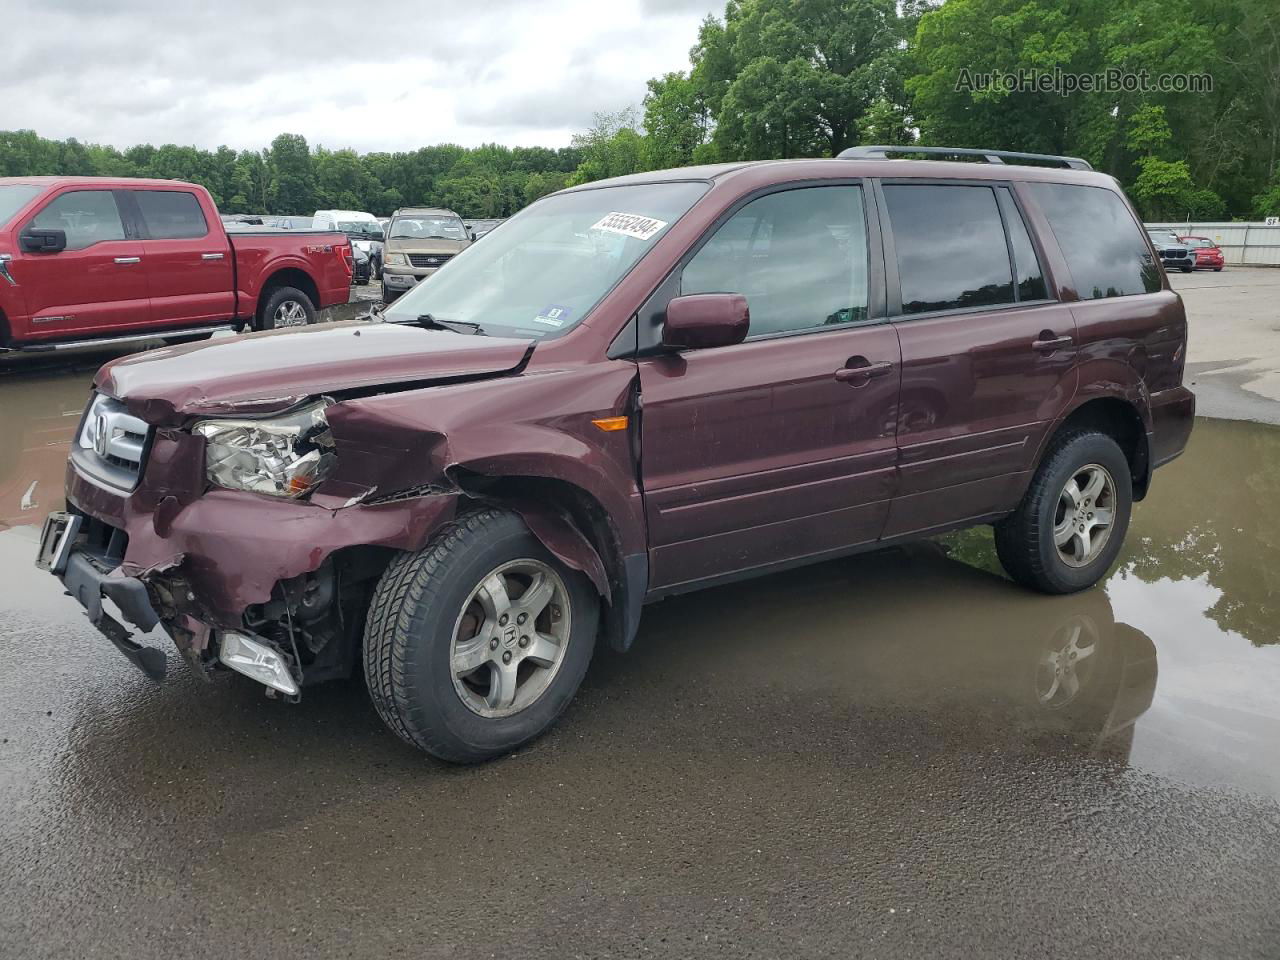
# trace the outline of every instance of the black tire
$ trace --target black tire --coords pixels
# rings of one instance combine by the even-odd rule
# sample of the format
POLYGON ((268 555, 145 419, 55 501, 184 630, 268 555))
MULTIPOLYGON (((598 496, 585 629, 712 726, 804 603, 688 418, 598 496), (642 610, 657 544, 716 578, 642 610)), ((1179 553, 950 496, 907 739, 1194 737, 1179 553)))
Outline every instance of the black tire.
POLYGON ((1087 429, 1068 433, 1054 440, 1036 472, 1019 506, 1012 514, 995 524, 995 546, 1003 568, 1016 582, 1045 593, 1056 594, 1074 593, 1094 585, 1108 570, 1122 547, 1132 508, 1132 481, 1128 461, 1114 438, 1095 430, 1087 429), (1071 566, 1060 554, 1053 535, 1060 497, 1069 480, 1080 470, 1089 464, 1098 464, 1110 472, 1114 485, 1113 520, 1105 543, 1093 559, 1081 566, 1071 566))
POLYGON ((1223 268, 1221 267, 1215 267, 1213 272, 1222 272, 1223 268))
POLYGON ((364 634, 365 677, 374 706, 385 724, 406 742, 442 760, 457 763, 476 763, 508 753, 546 731, 573 699, 590 662, 599 626, 599 596, 586 576, 563 565, 530 532, 518 515, 501 509, 486 509, 465 515, 438 533, 421 551, 396 557, 380 579, 371 603, 364 634), (455 688, 451 658, 454 628, 471 592, 500 564, 526 558, 548 565, 559 575, 567 591, 571 615, 564 657, 545 690, 525 708, 504 717, 484 717, 469 708, 455 688))
POLYGON ((277 329, 276 318, 281 308, 291 301, 300 306, 305 317, 305 326, 316 323, 316 306, 305 292, 293 287, 283 286, 273 289, 260 308, 255 325, 256 330, 266 330, 277 329))
POLYGON ((1183 273, 1192 273, 1194 268, 1185 266, 1180 268, 1183 273))
POLYGON ((395 301, 401 294, 401 292, 387 287, 384 281, 382 289, 383 293, 382 301, 385 305, 389 305, 395 301))

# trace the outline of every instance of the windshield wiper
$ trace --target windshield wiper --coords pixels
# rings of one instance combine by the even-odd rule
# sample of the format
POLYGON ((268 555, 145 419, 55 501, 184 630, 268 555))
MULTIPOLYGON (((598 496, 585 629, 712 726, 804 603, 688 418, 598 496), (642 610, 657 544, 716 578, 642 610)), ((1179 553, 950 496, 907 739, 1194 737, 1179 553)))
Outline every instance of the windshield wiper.
POLYGON ((418 315, 416 319, 417 323, 427 328, 474 335, 486 335, 481 326, 477 323, 467 321, 438 319, 427 313, 418 315))

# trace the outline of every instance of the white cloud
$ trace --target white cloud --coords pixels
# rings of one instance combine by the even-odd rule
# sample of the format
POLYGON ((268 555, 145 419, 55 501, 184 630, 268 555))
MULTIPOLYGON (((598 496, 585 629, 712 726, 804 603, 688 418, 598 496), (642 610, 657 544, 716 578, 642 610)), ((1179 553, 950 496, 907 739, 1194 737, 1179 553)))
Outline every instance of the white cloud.
POLYGON ((441 142, 560 146, 590 124, 593 112, 640 104, 648 78, 684 67, 702 17, 724 6, 714 0, 483 0, 479 2, 358 3, 329 0, 274 4, 267 0, 232 0, 196 5, 125 0, 95 4, 47 2, 10 4, 6 9, 6 55, 0 62, 0 87, 6 92, 0 127, 34 129, 43 136, 127 146, 142 142, 262 148, 279 132, 303 133, 310 143, 369 151, 406 149, 441 142))

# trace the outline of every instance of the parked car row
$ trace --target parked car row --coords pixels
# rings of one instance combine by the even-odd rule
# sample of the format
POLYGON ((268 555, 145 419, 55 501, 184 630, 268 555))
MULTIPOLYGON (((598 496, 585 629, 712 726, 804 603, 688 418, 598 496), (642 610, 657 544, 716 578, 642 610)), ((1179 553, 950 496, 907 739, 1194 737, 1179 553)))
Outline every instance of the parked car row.
POLYGON ((1220 273, 1226 262, 1219 247, 1206 237, 1181 236, 1168 229, 1152 229, 1147 232, 1166 270, 1176 269, 1188 274, 1196 269, 1210 269, 1220 273))

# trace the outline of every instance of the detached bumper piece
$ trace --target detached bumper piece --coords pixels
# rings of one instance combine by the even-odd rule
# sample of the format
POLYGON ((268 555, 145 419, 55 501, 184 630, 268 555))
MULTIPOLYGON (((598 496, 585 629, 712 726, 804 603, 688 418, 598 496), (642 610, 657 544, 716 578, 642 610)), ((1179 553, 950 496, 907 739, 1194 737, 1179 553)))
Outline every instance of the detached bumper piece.
POLYGON ((90 621, 128 659, 154 681, 165 679, 167 659, 163 651, 148 647, 134 641, 129 630, 104 609, 103 600, 108 598, 116 605, 125 619, 143 632, 151 631, 160 621, 142 581, 136 578, 114 575, 119 564, 76 543, 82 518, 66 513, 53 513, 47 519, 41 537, 37 566, 59 577, 69 594, 83 606, 90 621))

